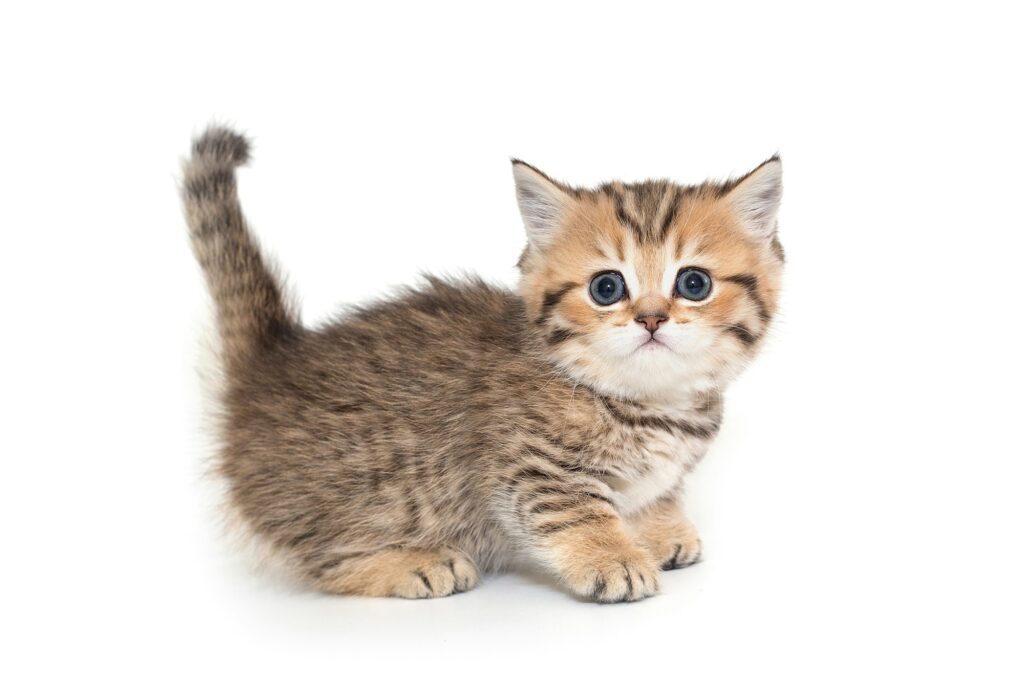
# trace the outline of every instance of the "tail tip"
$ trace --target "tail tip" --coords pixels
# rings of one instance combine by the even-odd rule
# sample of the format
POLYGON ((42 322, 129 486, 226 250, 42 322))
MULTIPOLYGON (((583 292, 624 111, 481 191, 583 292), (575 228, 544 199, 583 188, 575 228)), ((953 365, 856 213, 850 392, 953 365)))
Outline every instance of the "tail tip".
POLYGON ((192 147, 193 158, 203 158, 215 161, 226 162, 233 166, 243 165, 248 162, 250 153, 250 145, 248 140, 240 134, 227 127, 218 125, 211 125, 198 137, 194 139, 192 147))

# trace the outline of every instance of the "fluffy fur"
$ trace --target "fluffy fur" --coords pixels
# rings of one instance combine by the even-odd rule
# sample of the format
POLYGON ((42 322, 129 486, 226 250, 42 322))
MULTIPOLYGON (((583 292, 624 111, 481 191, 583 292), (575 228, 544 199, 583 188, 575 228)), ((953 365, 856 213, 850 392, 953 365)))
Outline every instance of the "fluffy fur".
POLYGON ((247 229, 238 201, 234 169, 250 157, 245 139, 216 126, 196 140, 184 173, 183 196, 192 243, 216 305, 225 380, 218 461, 234 512, 310 585, 331 593, 410 597, 441 597, 476 586, 481 570, 496 570, 524 557, 552 571, 573 594, 599 601, 631 601, 657 593, 660 572, 698 561, 702 543, 680 504, 685 474, 703 457, 721 424, 721 390, 755 354, 776 310, 783 258, 775 233, 781 190, 781 163, 775 157, 737 180, 686 187, 667 182, 613 183, 591 190, 567 187, 519 160, 512 165, 529 244, 520 258, 521 282, 516 293, 474 279, 451 281, 430 278, 422 288, 361 308, 325 328, 303 329, 247 229), (614 305, 599 306, 589 294, 590 279, 604 270, 621 272, 629 296, 614 305), (700 267, 712 277, 711 295, 698 303, 673 294, 676 277, 682 267, 700 267))

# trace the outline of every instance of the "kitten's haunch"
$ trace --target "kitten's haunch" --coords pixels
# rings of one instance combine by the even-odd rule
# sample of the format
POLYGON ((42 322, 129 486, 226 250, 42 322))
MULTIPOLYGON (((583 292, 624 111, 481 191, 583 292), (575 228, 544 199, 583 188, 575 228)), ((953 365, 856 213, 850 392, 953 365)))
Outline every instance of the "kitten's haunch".
POLYGON ((781 192, 781 164, 776 156, 739 179, 690 187, 659 180, 582 189, 562 185, 522 161, 512 164, 528 242, 519 262, 522 278, 516 293, 473 279, 451 281, 432 278, 397 297, 357 309, 322 329, 303 329, 245 225, 237 194, 235 167, 248 161, 248 142, 228 129, 213 127, 197 140, 185 168, 182 194, 193 246, 215 303, 225 373, 218 463, 236 514, 311 586, 333 593, 410 597, 444 596, 475 587, 481 570, 498 570, 520 561, 534 562, 553 572, 573 594, 598 601, 632 601, 658 592, 659 572, 697 562, 702 542, 681 509, 684 476, 700 461, 721 425, 721 390, 755 354, 776 311, 783 261, 775 224, 781 192))

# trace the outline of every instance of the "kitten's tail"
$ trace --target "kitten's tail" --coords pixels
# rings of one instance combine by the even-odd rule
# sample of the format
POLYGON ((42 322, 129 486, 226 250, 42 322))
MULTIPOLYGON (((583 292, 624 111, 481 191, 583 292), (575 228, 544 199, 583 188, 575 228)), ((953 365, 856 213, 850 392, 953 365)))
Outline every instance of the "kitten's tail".
POLYGON ((185 162, 182 196, 194 253, 203 270, 216 307, 223 359, 229 368, 243 366, 258 349, 267 347, 298 328, 298 322, 283 297, 281 284, 266 263, 246 224, 238 199, 235 168, 246 163, 249 157, 249 143, 244 137, 224 127, 212 126, 193 141, 191 158, 185 162))

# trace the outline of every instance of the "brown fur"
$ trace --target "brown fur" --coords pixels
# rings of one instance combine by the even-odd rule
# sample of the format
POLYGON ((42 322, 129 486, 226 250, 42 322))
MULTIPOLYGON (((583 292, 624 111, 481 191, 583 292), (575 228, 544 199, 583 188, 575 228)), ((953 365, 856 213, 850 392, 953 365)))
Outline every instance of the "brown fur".
POLYGON ((721 422, 721 388, 754 354, 776 309, 781 262, 773 231, 758 237, 743 225, 734 198, 745 182, 684 188, 668 182, 614 183, 595 190, 568 189, 518 161, 516 169, 526 220, 533 191, 560 207, 552 236, 531 240, 520 261, 523 277, 518 294, 476 280, 450 281, 432 278, 397 297, 361 308, 322 329, 303 329, 281 297, 281 289, 249 234, 239 206, 233 168, 249 158, 246 140, 223 128, 210 128, 195 144, 185 171, 183 194, 193 245, 216 303, 225 372, 219 467, 229 486, 230 503, 251 530, 291 563, 305 582, 327 592, 400 597, 443 596, 475 587, 481 570, 497 570, 525 557, 553 571, 574 594, 602 601, 635 600, 657 592, 659 569, 686 566, 700 557, 700 540, 680 507, 683 476, 701 459, 721 422), (654 351, 643 358, 615 360, 602 355, 602 334, 636 332, 635 316, 664 311, 667 326, 697 335, 706 350, 654 351), (661 285, 669 261, 693 253, 714 280, 713 296, 701 305, 683 300, 661 285), (602 309, 587 296, 590 278, 611 259, 636 269, 636 297, 602 309))

